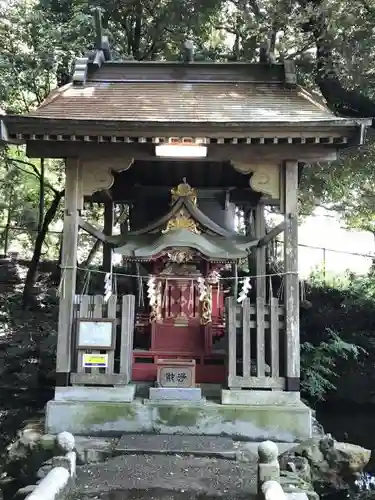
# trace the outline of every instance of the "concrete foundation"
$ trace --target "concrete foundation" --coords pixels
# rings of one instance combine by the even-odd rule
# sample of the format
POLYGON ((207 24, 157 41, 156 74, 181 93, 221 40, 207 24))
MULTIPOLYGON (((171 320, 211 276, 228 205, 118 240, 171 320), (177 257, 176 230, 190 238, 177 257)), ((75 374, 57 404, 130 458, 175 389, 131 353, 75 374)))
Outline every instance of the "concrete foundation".
POLYGON ((107 387, 97 387, 99 386, 91 387, 78 386, 70 387, 55 387, 55 401, 96 402, 131 402, 134 400, 136 391, 136 385, 130 384, 125 386, 107 387))
POLYGON ((150 401, 202 401, 202 392, 200 388, 183 388, 151 387, 149 391, 149 397, 150 401))
POLYGON ((232 390, 221 390, 221 403, 224 405, 268 405, 276 406, 285 405, 300 405, 300 392, 269 391, 253 390, 232 390))
POLYGON ((208 401, 207 402, 155 401, 136 399, 132 403, 81 401, 49 401, 46 410, 46 432, 54 434, 64 430, 79 435, 103 436, 120 435, 127 433, 145 433, 225 436, 253 441, 268 440, 287 442, 299 441, 311 437, 311 410, 301 402, 284 405, 271 405, 261 404, 249 406, 241 405, 223 405, 208 401))

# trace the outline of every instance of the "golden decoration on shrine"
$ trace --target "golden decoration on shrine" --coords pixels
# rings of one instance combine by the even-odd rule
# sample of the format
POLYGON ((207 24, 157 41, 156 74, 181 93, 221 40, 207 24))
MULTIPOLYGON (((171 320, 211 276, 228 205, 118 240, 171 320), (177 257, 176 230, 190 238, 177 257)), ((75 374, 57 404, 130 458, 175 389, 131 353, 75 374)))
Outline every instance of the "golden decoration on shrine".
MULTIPOLYGON (((166 228, 161 232, 164 234, 174 230, 182 229, 186 229, 196 234, 200 234, 201 232, 198 228, 197 224, 189 214, 186 209, 182 208, 168 221, 166 228)), ((172 201, 173 205, 180 197, 186 198, 192 203, 196 206, 197 204, 197 191, 193 188, 186 182, 186 178, 183 178, 183 182, 176 187, 171 189, 172 201)))
POLYGON ((181 183, 176 187, 171 189, 172 200, 172 204, 176 202, 180 197, 185 197, 195 205, 197 205, 197 193, 196 189, 192 188, 186 181, 186 178, 183 178, 183 182, 181 183))
POLYGON ((193 260, 194 254, 194 253, 191 249, 187 248, 185 249, 173 249, 167 252, 167 254, 171 262, 179 264, 187 263, 193 260))
POLYGON ((184 209, 181 209, 176 215, 169 220, 166 227, 161 233, 165 234, 171 231, 182 229, 186 229, 196 234, 200 234, 201 233, 198 228, 197 224, 184 209))
POLYGON ((204 297, 202 301, 201 300, 200 315, 200 321, 203 326, 205 326, 212 322, 212 288, 209 284, 206 288, 206 292, 204 297))

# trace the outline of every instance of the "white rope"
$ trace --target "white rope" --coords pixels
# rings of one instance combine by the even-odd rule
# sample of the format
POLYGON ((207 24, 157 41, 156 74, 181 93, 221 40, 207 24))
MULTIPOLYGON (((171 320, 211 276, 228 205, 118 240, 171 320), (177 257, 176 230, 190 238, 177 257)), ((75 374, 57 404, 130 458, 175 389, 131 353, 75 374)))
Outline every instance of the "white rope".
MULTIPOLYGON (((278 276, 283 277, 287 275, 294 275, 298 276, 298 272, 279 272, 277 273, 262 274, 256 275, 244 276, 240 279, 247 278, 252 279, 270 277, 274 276, 278 276)), ((106 271, 80 267, 80 266, 75 267, 71 266, 65 266, 61 267, 62 271, 69 270, 74 270, 74 269, 85 272, 99 273, 103 274, 107 274, 106 271)), ((155 274, 152 274, 140 276, 135 274, 130 274, 118 272, 112 272, 112 276, 120 276, 134 278, 138 278, 147 280, 151 277, 155 277, 155 274)), ((164 281, 173 280, 179 280, 183 279, 183 276, 175 277, 167 276, 169 277, 157 276, 158 280, 166 280, 164 281)), ((217 279, 222 281, 233 280, 238 279, 232 275, 227 277, 218 277, 217 279)), ((199 278, 194 278, 188 277, 188 279, 192 279, 196 281, 199 278)))

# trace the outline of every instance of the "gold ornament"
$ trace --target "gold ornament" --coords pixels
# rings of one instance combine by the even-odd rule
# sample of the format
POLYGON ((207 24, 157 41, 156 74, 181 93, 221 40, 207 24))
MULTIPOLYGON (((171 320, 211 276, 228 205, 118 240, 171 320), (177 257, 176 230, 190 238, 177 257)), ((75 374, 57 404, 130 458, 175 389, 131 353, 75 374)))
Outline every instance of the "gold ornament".
MULTIPOLYGON (((166 228, 161 232, 164 234, 174 230, 182 229, 186 229, 196 234, 200 234, 197 223, 193 220, 188 212, 183 208, 181 208, 176 215, 173 216, 168 222, 166 228)), ((180 197, 186 198, 195 205, 197 205, 197 192, 186 182, 186 178, 183 178, 183 182, 176 187, 171 190, 172 200, 173 205, 180 197)))
POLYGON ((174 249, 168 252, 167 253, 168 256, 171 262, 179 264, 181 264, 189 262, 193 260, 194 254, 191 250, 187 248, 188 249, 174 249))
POLYGON ((181 209, 174 217, 169 220, 166 227, 162 232, 163 234, 180 229, 186 229, 196 234, 200 234, 200 230, 198 228, 197 224, 184 209, 181 209))
POLYGON ((172 200, 172 204, 176 202, 178 198, 183 197, 187 198, 190 201, 195 205, 197 205, 197 191, 193 188, 186 182, 186 178, 183 178, 183 182, 179 184, 176 188, 172 188, 171 190, 172 200))
POLYGON ((200 321, 203 326, 205 326, 210 323, 212 322, 212 288, 209 284, 206 288, 206 292, 204 297, 202 301, 201 302, 200 321))

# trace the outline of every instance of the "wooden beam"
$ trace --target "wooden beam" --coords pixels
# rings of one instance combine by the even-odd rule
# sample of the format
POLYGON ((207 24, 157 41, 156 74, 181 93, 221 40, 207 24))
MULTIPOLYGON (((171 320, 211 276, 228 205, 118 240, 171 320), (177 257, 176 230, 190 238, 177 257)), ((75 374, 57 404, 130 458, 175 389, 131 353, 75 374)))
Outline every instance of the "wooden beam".
POLYGON ((82 204, 81 168, 78 159, 69 157, 66 161, 65 206, 62 251, 62 280, 60 296, 57 345, 56 366, 57 377, 62 385, 67 385, 69 380, 69 374, 71 370, 72 336, 73 307, 76 288, 76 276, 79 216, 79 211, 82 204))
MULTIPOLYGON (((266 248, 264 245, 262 246, 258 243, 256 250, 255 248, 256 260, 256 293, 257 299, 266 299, 266 248)), ((265 237, 266 233, 265 217, 264 212, 264 206, 258 204, 255 211, 255 235, 256 239, 260 239, 265 237)), ((258 317, 257 322, 258 324, 258 317)))
MULTIPOLYGON (((113 229, 114 218, 113 201, 107 201, 104 206, 104 228, 103 230, 105 235, 111 237, 113 229)), ((107 272, 111 272, 112 264, 112 249, 110 244, 104 242, 103 247, 103 270, 107 272)))
POLYGON ((103 243, 116 245, 119 241, 119 236, 109 236, 104 234, 104 232, 96 228, 92 225, 83 219, 84 218, 79 217, 78 219, 79 227, 81 228, 89 234, 94 237, 103 242, 103 243))
MULTIPOLYGON (((336 159, 336 148, 328 146, 306 144, 302 145, 244 145, 240 144, 234 145, 223 144, 217 145, 210 144, 209 148, 210 152, 209 161, 228 161, 235 158, 239 161, 243 159, 256 163, 260 161, 265 162, 281 162, 287 157, 297 159, 301 162, 311 163, 317 161, 331 161, 336 159)), ((63 158, 69 156, 75 156, 85 158, 102 158, 107 160, 112 157, 132 156, 136 160, 141 159, 146 160, 155 160, 154 148, 152 144, 97 143, 93 142, 87 143, 81 143, 65 141, 43 141, 35 140, 27 142, 27 157, 32 158, 63 158)), ((129 136, 134 135, 134 130, 129 130, 129 136)), ((175 131, 171 130, 170 136, 175 136, 175 131)), ((165 130, 161 135, 169 136, 165 130)))
POLYGON ((286 161, 284 167, 284 220, 285 224, 284 241, 284 260, 285 282, 285 317, 286 339, 286 374, 287 390, 299 390, 300 366, 300 343, 299 320, 299 288, 298 265, 298 211, 297 207, 298 177, 298 166, 296 161, 286 161))
POLYGON ((285 220, 278 225, 269 231, 266 235, 261 238, 260 239, 257 246, 261 247, 265 246, 274 239, 281 233, 285 230, 285 220))

